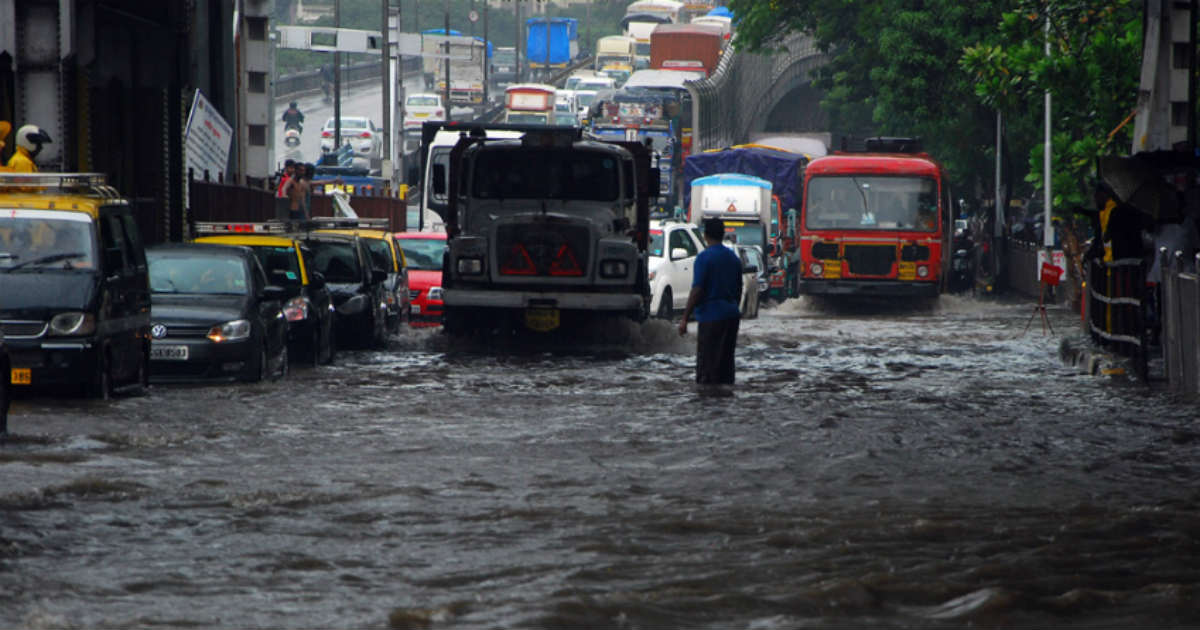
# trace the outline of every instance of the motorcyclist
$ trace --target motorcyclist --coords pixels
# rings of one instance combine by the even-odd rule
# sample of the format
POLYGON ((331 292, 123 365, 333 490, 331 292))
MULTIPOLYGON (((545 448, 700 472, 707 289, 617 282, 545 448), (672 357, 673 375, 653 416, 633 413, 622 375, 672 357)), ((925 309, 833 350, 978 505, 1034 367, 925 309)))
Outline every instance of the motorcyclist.
POLYGON ((291 101, 287 110, 283 113, 282 118, 284 125, 285 132, 290 129, 295 129, 299 132, 302 132, 302 127, 304 120, 304 114, 298 109, 296 101, 291 101))
POLYGON ((37 172, 38 169, 34 160, 43 148, 43 144, 53 142, 48 134, 35 125, 24 125, 17 131, 17 145, 16 150, 6 166, 11 170, 17 172, 37 172))

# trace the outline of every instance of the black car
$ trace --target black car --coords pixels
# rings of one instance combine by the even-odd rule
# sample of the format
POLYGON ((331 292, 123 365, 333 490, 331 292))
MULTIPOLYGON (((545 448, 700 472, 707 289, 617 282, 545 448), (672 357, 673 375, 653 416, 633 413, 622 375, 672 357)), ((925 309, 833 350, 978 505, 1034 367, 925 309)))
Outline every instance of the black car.
POLYGON ((0 442, 3 442, 8 433, 7 420, 11 397, 10 372, 10 364, 7 350, 4 344, 3 334, 0 330, 0 442))
POLYGON ((157 246, 148 249, 152 305, 150 333, 152 338, 150 375, 152 382, 168 382, 210 380, 262 380, 269 374, 286 375, 288 368, 287 334, 288 326, 282 303, 288 293, 283 287, 268 284, 266 274, 254 253, 247 247, 189 243, 157 246))
POLYGON ((304 245, 313 251, 311 264, 324 278, 334 304, 336 335, 337 339, 355 342, 359 347, 383 347, 387 338, 387 299, 384 285, 387 279, 386 271, 374 268, 366 245, 360 237, 340 234, 312 232, 304 236, 304 245))

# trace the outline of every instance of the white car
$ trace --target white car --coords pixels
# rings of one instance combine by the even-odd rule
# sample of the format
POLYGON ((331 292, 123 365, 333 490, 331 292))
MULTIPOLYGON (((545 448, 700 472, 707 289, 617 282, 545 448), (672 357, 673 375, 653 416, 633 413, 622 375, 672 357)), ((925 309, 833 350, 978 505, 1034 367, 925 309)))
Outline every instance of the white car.
POLYGON ((649 274, 652 296, 650 307, 651 311, 658 318, 671 319, 685 307, 691 288, 695 259, 705 246, 700 228, 692 224, 668 219, 652 221, 650 228, 649 274))
MULTIPOLYGON (((341 116, 341 128, 342 144, 349 144, 352 148, 356 157, 372 159, 381 157, 382 132, 369 118, 360 116, 341 116)), ((321 152, 328 152, 334 150, 335 119, 331 117, 327 121, 322 129, 321 136, 321 152)))
POLYGON ((564 89, 571 90, 577 89, 577 85, 584 79, 596 76, 595 70, 581 69, 572 73, 567 79, 564 85, 564 89))
POLYGON ((764 297, 769 289, 768 272, 767 263, 762 252, 757 246, 745 245, 736 245, 735 248, 743 265, 743 289, 740 299, 739 308, 744 319, 753 319, 758 317, 760 300, 764 297))
POLYGON ((445 121, 445 109, 442 102, 442 95, 430 93, 418 93, 408 95, 405 100, 404 111, 404 129, 406 133, 420 132, 423 123, 427 121, 445 121))

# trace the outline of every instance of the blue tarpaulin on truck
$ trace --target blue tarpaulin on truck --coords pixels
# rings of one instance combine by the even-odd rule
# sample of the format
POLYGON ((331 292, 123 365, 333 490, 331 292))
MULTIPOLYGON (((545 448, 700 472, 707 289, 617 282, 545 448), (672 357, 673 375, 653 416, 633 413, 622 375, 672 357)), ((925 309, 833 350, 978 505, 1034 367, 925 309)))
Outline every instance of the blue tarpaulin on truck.
POLYGON ((800 197, 803 185, 803 169, 808 162, 808 157, 802 154, 769 149, 746 147, 688 155, 683 166, 683 208, 690 207, 691 182, 697 178, 720 173, 737 173, 756 176, 772 183, 772 193, 779 197, 783 210, 799 209, 800 197))
MULTIPOLYGON (((577 21, 572 18, 550 18, 549 65, 565 65, 571 61, 570 41, 577 40, 577 21)), ((547 20, 543 18, 530 18, 527 22, 526 58, 530 64, 541 65, 547 63, 547 39, 546 34, 547 20)))

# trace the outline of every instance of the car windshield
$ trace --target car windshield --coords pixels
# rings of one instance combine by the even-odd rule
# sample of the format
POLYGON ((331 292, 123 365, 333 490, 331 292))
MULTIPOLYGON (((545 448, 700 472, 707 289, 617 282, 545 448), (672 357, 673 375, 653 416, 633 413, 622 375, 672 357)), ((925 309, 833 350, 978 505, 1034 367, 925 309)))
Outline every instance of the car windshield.
POLYGON ((147 254, 151 292, 158 294, 211 294, 244 295, 248 292, 245 265, 241 258, 171 252, 159 252, 151 250, 147 254))
MULTIPOLYGON (((356 118, 341 118, 341 125, 342 129, 364 129, 368 127, 366 119, 356 118)), ((335 126, 335 119, 329 118, 325 125, 325 129, 333 129, 335 126)))
POLYGON ((370 238, 372 239, 364 239, 373 267, 390 273, 395 270, 395 265, 392 258, 391 250, 387 242, 381 239, 370 238))
POLYGON ((48 213, 34 211, 24 217, 20 211, 5 212, 6 216, 0 217, 0 272, 24 269, 95 269, 95 255, 96 247, 92 233, 90 218, 80 214, 78 219, 41 216, 48 213))
POLYGON ((267 274, 270 284, 287 287, 299 287, 302 283, 298 256, 295 247, 273 246, 256 246, 252 249, 267 274))
POLYGON ((410 96, 407 100, 407 106, 423 106, 434 107, 438 106, 438 98, 434 96, 410 96))
POLYGON ((308 246, 313 250, 314 255, 312 261, 313 268, 322 273, 328 283, 355 283, 361 280, 358 258, 353 243, 340 241, 332 241, 314 240, 308 242, 308 246))
POLYGON ((616 159, 608 154, 589 150, 567 149, 533 150, 510 147, 498 147, 483 150, 475 161, 473 173, 473 197, 485 199, 547 199, 610 201, 616 200, 620 191, 619 165, 616 159))
POLYGON ((443 255, 446 248, 446 241, 441 239, 401 239, 400 243, 408 263, 408 269, 420 270, 441 271, 443 255))
POLYGON ((927 177, 877 176, 813 176, 807 186, 805 225, 811 229, 895 230, 934 231, 937 223, 937 182, 927 177))
POLYGON ((577 102, 582 106, 590 106, 597 96, 597 92, 591 91, 586 92, 577 92, 577 102))

